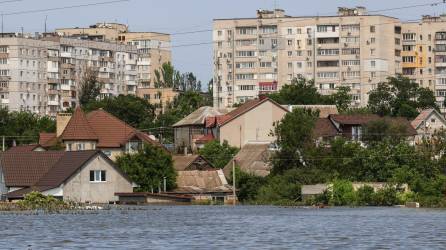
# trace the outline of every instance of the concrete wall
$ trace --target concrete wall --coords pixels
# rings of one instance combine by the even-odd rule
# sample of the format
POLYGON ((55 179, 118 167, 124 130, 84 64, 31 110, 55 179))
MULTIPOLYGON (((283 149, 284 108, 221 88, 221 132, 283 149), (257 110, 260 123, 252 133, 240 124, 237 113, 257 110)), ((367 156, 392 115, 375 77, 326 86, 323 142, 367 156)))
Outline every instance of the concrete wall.
POLYGON ((100 156, 97 156, 91 160, 77 173, 66 182, 63 188, 64 200, 70 200, 78 202, 107 203, 113 201, 118 201, 118 197, 114 195, 117 192, 132 192, 133 190, 131 182, 126 179, 112 166, 105 159, 100 156), (106 170, 106 182, 90 182, 90 170, 106 170))
POLYGON ((247 142, 273 142, 276 138, 269 133, 274 129, 273 123, 281 120, 286 114, 288 112, 268 101, 263 103, 259 106, 240 116, 224 125, 220 129, 220 141, 222 142, 226 140, 232 146, 242 148, 247 142))

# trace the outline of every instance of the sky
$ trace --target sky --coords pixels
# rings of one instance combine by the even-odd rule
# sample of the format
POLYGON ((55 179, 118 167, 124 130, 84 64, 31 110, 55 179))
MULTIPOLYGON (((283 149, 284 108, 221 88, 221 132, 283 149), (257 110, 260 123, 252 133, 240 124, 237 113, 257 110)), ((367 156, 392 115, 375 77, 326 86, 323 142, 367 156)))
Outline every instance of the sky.
MULTIPOLYGON (((167 33, 177 33, 212 29, 212 20, 220 18, 255 17, 257 9, 267 9, 280 8, 285 10, 287 15, 295 16, 322 15, 334 15, 340 6, 346 7, 365 6, 369 10, 379 10, 430 3, 443 2, 439 0, 369 0, 365 1, 345 0, 221 0, 132 0, 110 4, 23 14, 7 14, 17 12, 105 2, 109 0, 0 0, 0 13, 4 13, 4 32, 19 32, 23 26, 24 32, 42 32, 44 28, 44 20, 47 15, 47 31, 62 27, 85 27, 98 22, 119 22, 128 24, 131 31, 153 31, 167 33)), ((212 42, 212 32, 207 31, 183 35, 172 35, 172 57, 175 68, 182 72, 193 72, 205 85, 212 77, 212 45, 208 44, 192 46, 176 46, 181 45, 212 42)), ((446 12, 446 3, 435 6, 420 7, 380 12, 382 14, 397 17, 404 21, 418 19, 425 14, 438 15, 446 12)))

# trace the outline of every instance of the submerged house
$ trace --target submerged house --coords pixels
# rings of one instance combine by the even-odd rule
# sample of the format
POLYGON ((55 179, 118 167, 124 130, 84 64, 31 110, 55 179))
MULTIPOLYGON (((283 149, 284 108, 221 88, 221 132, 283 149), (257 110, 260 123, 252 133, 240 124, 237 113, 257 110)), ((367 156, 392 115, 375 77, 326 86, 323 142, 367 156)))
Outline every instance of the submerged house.
POLYGON ((200 141, 205 135, 205 122, 207 117, 211 117, 223 115, 228 113, 229 109, 219 109, 212 107, 208 106, 204 106, 199 108, 190 114, 173 125, 174 133, 174 140, 175 148, 176 152, 181 153, 187 153, 196 152, 200 145, 200 141))
POLYGON ((209 117, 206 118, 205 126, 206 130, 206 135, 200 139, 200 143, 205 143, 211 140, 227 141, 229 145, 240 148, 249 143, 262 142, 266 143, 270 142, 274 142, 276 138, 271 133, 274 128, 274 123, 278 122, 288 113, 288 109, 284 107, 272 100, 266 97, 259 97, 261 98, 249 101, 232 111, 224 115, 209 117))
POLYGON ((121 171, 107 156, 100 151, 96 150, 87 150, 85 151, 55 151, 35 152, 31 151, 27 152, 5 152, 0 154, 0 192, 3 199, 13 200, 20 199, 30 192, 34 191, 38 191, 46 195, 50 195, 63 200, 86 203, 106 203, 118 201, 117 192, 133 192, 133 184, 126 174, 121 171))
POLYGON ((154 137, 147 134, 134 128, 107 112, 101 109, 96 110, 86 114, 78 107, 73 114, 57 114, 57 133, 41 133, 39 139, 39 144, 45 148, 50 148, 60 146, 67 151, 100 150, 111 159, 114 160, 120 155, 124 153, 130 153, 138 151, 145 142, 156 146, 163 147, 154 137))

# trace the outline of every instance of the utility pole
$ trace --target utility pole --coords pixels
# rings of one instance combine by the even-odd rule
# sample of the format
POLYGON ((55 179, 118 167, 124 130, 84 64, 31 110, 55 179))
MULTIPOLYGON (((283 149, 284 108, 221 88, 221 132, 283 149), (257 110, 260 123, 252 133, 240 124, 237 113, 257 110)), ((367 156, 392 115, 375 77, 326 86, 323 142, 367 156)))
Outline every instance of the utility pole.
POLYGON ((44 33, 47 33, 47 16, 48 18, 47 14, 45 17, 44 26, 44 33))
POLYGON ((5 149, 5 136, 2 136, 2 150, 4 153, 5 149))
POLYGON ((2 37, 4 37, 4 15, 2 12, 1 17, 1 29, 2 37))
POLYGON ((235 184, 236 179, 235 168, 235 164, 236 160, 234 158, 232 161, 232 165, 233 181, 233 204, 235 207, 236 203, 236 182, 235 184))
POLYGON ((166 177, 163 177, 163 183, 164 193, 166 193, 166 185, 167 187, 166 183, 167 185, 166 181, 166 177))

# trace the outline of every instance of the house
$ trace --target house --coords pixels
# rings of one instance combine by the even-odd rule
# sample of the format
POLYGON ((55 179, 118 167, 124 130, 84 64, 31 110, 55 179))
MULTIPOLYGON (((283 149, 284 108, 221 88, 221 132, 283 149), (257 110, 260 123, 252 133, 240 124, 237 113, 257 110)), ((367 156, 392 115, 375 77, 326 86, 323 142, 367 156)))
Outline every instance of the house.
POLYGON ((334 114, 338 114, 338 110, 336 105, 284 105, 285 109, 286 107, 291 113, 295 108, 308 109, 314 111, 318 111, 319 113, 319 118, 327 118, 329 115, 334 114))
POLYGON ((215 167, 207 160, 203 157, 199 155, 175 155, 172 157, 173 161, 174 167, 176 171, 187 171, 198 170, 202 171, 215 170, 215 167))
POLYGON ((412 127, 416 130, 418 134, 415 140, 417 142, 421 142, 423 138, 429 138, 436 132, 446 128, 446 120, 443 115, 440 114, 437 110, 433 109, 426 109, 421 112, 411 123, 412 127))
POLYGON ((208 106, 204 106, 199 108, 184 118, 173 125, 174 131, 174 139, 175 149, 177 153, 182 153, 186 150, 188 151, 185 153, 196 152, 198 148, 196 143, 197 139, 202 138, 205 134, 205 121, 207 117, 210 117, 223 115, 229 112, 229 109, 219 109, 212 107, 208 106))
POLYGON ((266 97, 262 97, 258 99, 250 100, 234 110, 224 115, 209 117, 207 117, 205 122, 206 132, 206 141, 201 138, 197 139, 202 143, 214 139, 221 141, 219 142, 227 141, 229 145, 236 147, 241 148, 246 144, 252 142, 274 142, 276 138, 271 133, 274 128, 274 123, 281 121, 284 116, 288 113, 288 110, 274 101, 266 97))
MULTIPOLYGON (((270 148, 270 143, 249 143, 244 145, 234 158, 236 162, 235 163, 240 169, 241 171, 252 174, 258 176, 268 176, 272 167, 270 163, 270 158, 274 151, 274 150, 270 148)), ((231 160, 223 169, 224 173, 227 178, 232 178, 231 174, 233 168, 231 160)))
POLYGON ((106 203, 118 201, 118 198, 114 193, 121 192, 133 192, 133 185, 128 176, 119 169, 105 154, 98 150, 85 150, 83 151, 53 151, 37 152, 33 151, 27 152, 5 152, 0 155, 0 190, 2 197, 11 200, 21 199, 28 193, 34 191, 38 191, 46 195, 52 195, 63 200, 86 203, 106 203))
MULTIPOLYGON (((364 126, 371 122, 376 121, 383 120, 393 124, 404 126, 406 129, 406 135, 409 139, 413 139, 417 135, 417 131, 412 127, 410 123, 406 118, 400 117, 381 117, 377 115, 371 114, 354 114, 348 115, 334 114, 328 116, 327 120, 328 119, 338 132, 339 135, 352 140, 357 141, 361 141, 364 131, 364 126)), ((324 121, 325 124, 319 124, 320 128, 328 129, 329 122, 324 121)))
POLYGON ((51 148, 60 145, 67 151, 100 150, 114 161, 118 155, 125 153, 130 153, 138 151, 145 142, 156 146, 163 147, 155 138, 134 128, 107 112, 101 109, 96 110, 86 114, 78 107, 73 114, 57 114, 57 133, 41 133, 39 139, 39 144, 45 148, 51 148))

